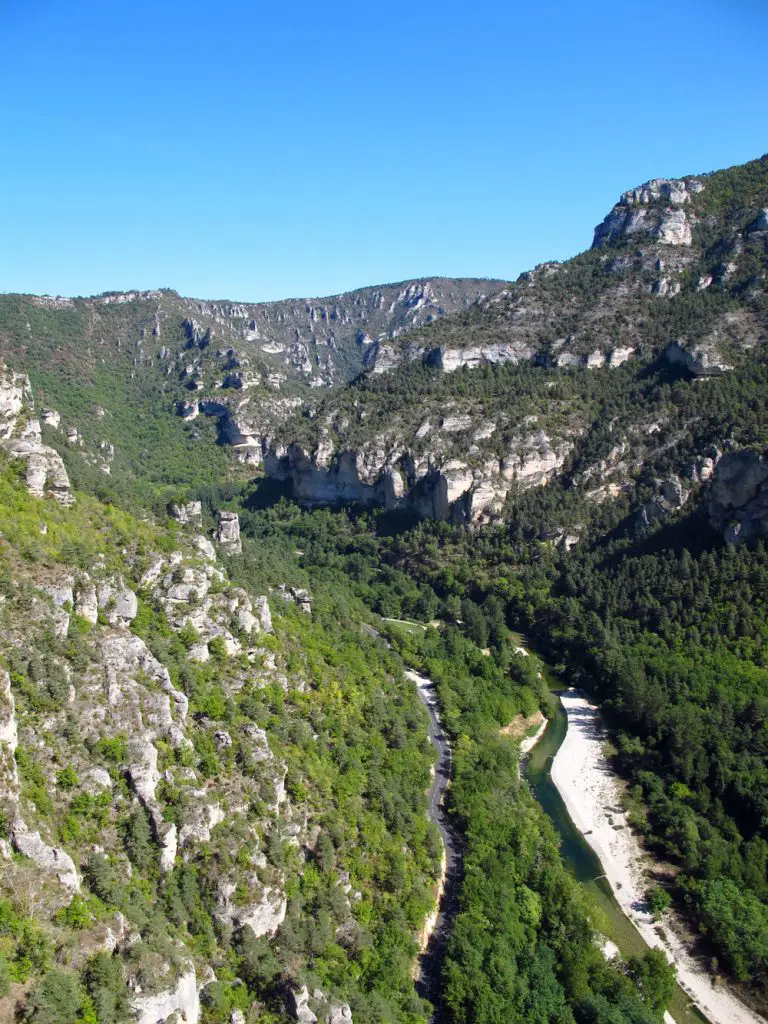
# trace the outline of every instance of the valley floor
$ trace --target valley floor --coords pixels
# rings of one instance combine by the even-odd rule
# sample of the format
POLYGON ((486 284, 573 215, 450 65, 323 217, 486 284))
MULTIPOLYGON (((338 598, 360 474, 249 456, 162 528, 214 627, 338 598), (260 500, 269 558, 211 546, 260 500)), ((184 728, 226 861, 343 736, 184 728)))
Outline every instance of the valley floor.
POLYGON ((678 983, 713 1024, 765 1024, 764 1019, 747 1008, 726 988, 715 986, 705 966, 689 950, 681 938, 669 928, 673 920, 668 912, 665 917, 661 935, 646 906, 647 879, 643 851, 628 825, 621 801, 620 786, 606 759, 603 749, 604 737, 597 709, 580 691, 572 690, 560 695, 568 720, 568 733, 553 762, 551 775, 572 820, 597 855, 619 905, 649 946, 662 948, 676 967, 678 983))

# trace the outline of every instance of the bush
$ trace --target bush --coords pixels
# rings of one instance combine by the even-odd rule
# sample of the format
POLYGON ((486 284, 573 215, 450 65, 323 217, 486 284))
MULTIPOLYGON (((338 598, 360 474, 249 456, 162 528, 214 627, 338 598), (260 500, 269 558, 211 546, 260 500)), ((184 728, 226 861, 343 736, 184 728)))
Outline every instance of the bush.
POLYGON ((69 765, 57 773, 56 780, 58 786, 63 789, 71 789, 77 786, 79 782, 78 776, 74 768, 69 765))
POLYGON ((656 887, 648 891, 646 898, 651 912, 655 918, 658 918, 670 904, 671 900, 667 891, 659 887, 656 887))
POLYGON ((24 1010, 24 1020, 39 1024, 73 1024, 78 1019, 84 994, 76 975, 62 970, 51 970, 38 981, 32 991, 24 1010))

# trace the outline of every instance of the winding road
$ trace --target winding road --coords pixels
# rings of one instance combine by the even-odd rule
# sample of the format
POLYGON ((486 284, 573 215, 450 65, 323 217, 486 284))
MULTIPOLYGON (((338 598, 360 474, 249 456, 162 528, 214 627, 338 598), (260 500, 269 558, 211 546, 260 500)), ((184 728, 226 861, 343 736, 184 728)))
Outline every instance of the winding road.
POLYGON ((438 826, 445 851, 445 871, 442 892, 439 898, 436 920, 424 951, 420 956, 416 984, 418 993, 433 1004, 435 1009, 432 1021, 436 1024, 441 1020, 440 989, 440 977, 443 958, 452 923, 459 906, 459 891, 463 865, 462 844, 461 837, 451 826, 443 806, 444 794, 451 777, 452 753, 450 744, 441 722, 439 702, 434 682, 412 671, 405 671, 406 677, 416 685, 419 696, 429 715, 429 738, 438 754, 434 777, 428 796, 428 816, 438 826))

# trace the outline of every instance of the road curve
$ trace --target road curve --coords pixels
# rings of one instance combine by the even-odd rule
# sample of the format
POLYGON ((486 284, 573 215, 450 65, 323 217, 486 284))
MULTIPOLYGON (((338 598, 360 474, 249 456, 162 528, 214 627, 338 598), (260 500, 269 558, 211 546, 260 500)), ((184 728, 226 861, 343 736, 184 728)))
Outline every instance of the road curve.
POLYGON ((435 1008, 432 1021, 436 1024, 442 1019, 440 984, 442 963, 452 923, 459 906, 459 890, 463 867, 462 843, 460 835, 451 827, 443 805, 444 794, 450 780, 452 767, 452 753, 450 743, 441 723, 439 701, 434 682, 412 671, 405 671, 406 677, 416 684, 418 694, 429 715, 429 738, 438 754, 434 777, 428 795, 428 816, 438 826, 445 851, 445 874, 443 891, 439 901, 436 922, 425 951, 420 956, 416 987, 420 995, 431 1002, 435 1008))

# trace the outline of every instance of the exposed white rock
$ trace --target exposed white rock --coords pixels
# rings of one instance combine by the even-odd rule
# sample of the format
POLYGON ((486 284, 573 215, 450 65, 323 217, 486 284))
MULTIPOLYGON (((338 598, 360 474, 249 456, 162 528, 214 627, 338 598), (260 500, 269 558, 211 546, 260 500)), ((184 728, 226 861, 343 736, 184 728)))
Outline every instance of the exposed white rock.
POLYGON ((202 535, 198 535, 193 538, 193 543, 203 557, 212 562, 215 562, 216 558, 216 552, 214 547, 210 540, 202 535))
POLYGON ((156 788, 161 778, 158 768, 158 753, 149 735, 132 740, 129 752, 130 762, 127 769, 127 773, 133 789, 143 804, 149 807, 154 805, 156 788))
POLYGON ((274 631, 268 600, 266 596, 260 596, 255 599, 254 603, 254 607, 259 618, 262 630, 269 633, 274 631))
POLYGON ((446 372, 453 372, 462 367, 474 367, 487 363, 517 363, 530 361, 534 355, 534 350, 528 343, 521 341, 491 344, 482 346, 469 346, 465 348, 442 347, 431 352, 426 356, 429 362, 446 372))
POLYGON ((472 425, 472 417, 468 415, 455 415, 453 416, 447 416, 443 418, 440 429, 445 432, 453 432, 464 431, 470 429, 472 425))
POLYGON ((352 1024, 353 1019, 351 1009, 348 1004, 340 1004, 332 1003, 330 1009, 328 1020, 328 1024, 352 1024))
POLYGON ((88 792, 96 793, 112 789, 112 780, 108 771, 98 766, 94 766, 87 771, 82 780, 84 787, 88 792))
POLYGON ((236 927, 251 927, 256 937, 274 936, 285 919, 287 908, 287 900, 283 892, 269 887, 263 888, 260 902, 243 905, 235 905, 230 901, 236 887, 233 883, 222 881, 219 885, 219 899, 216 911, 218 917, 236 927))
POLYGON ((690 246, 692 242, 691 224, 683 207, 689 203, 691 195, 701 191, 704 185, 696 179, 689 178, 681 180, 656 179, 625 193, 600 225, 595 230, 593 248, 637 235, 645 235, 662 243, 679 246, 690 246))
POLYGON ((609 353, 608 360, 608 365, 611 367, 617 367, 623 364, 633 356, 635 350, 631 347, 616 347, 609 353))
POLYGON ((39 589, 48 594, 52 599, 57 607, 62 607, 68 604, 74 607, 74 597, 72 583, 66 583, 57 584, 49 583, 45 583, 40 585, 39 589))
POLYGON ((547 483, 563 465, 573 446, 571 442, 562 442, 556 449, 547 434, 541 430, 519 441, 515 451, 503 460, 501 469, 504 478, 526 489, 547 483))
POLYGON ((289 1011, 298 1024, 316 1024, 318 1019, 316 1015, 309 1007, 309 994, 307 986, 305 985, 300 988, 293 988, 289 989, 288 998, 288 1007, 289 1011))
POLYGON ((76 614, 93 624, 97 623, 98 615, 98 599, 95 585, 89 580, 86 582, 79 582, 76 589, 74 606, 76 614))
POLYGON ((196 976, 193 966, 189 964, 184 974, 180 976, 173 989, 153 995, 134 995, 131 1001, 132 1008, 136 1014, 136 1024, 167 1024, 171 1019, 176 1024, 198 1024, 200 1017, 200 1004, 196 976))
POLYGON ((664 352, 664 358, 669 364, 682 366, 697 377, 713 376, 732 369, 732 365, 728 364, 713 343, 701 342, 691 346, 681 339, 669 345, 664 352))
POLYGON ((122 577, 115 580, 102 582, 98 585, 97 594, 97 601, 99 610, 104 612, 109 623, 116 626, 126 626, 138 614, 138 603, 136 594, 124 584, 122 577))
POLYGON ((48 846, 37 831, 30 832, 22 821, 16 821, 12 831, 12 842, 17 851, 32 860, 45 872, 56 876, 63 887, 74 892, 80 892, 80 879, 72 859, 62 848, 48 846))
POLYGON ((0 363, 0 441, 10 438, 14 432, 21 412, 26 407, 31 409, 33 405, 30 384, 27 375, 13 372, 0 363))
POLYGON ((216 532, 216 540, 225 551, 230 554, 239 554, 242 550, 242 543, 240 537, 240 527, 238 514, 223 510, 218 512, 218 524, 216 532))
POLYGON ((202 505, 200 501, 191 501, 183 503, 178 503, 174 502, 170 504, 168 509, 170 516, 185 525, 190 524, 200 524, 202 517, 202 505))
POLYGON ((26 481, 29 492, 34 496, 40 498, 48 496, 55 498, 60 504, 67 506, 74 504, 74 498, 70 491, 70 482, 62 459, 54 449, 44 445, 35 439, 10 439, 4 445, 12 458, 26 461, 26 481))
POLYGON ((178 845, 178 841, 177 828, 175 823, 165 823, 166 825, 161 836, 161 845, 160 868, 164 874, 173 869, 177 853, 178 845))
POLYGON ((7 802, 12 805, 11 814, 15 816, 19 793, 19 784, 15 754, 18 744, 18 728, 15 713, 15 703, 11 688, 9 673, 5 670, 0 668, 0 802, 7 802))

